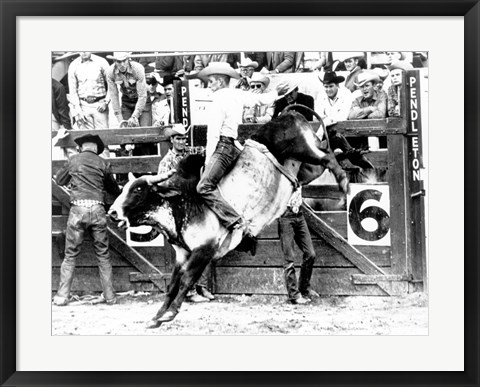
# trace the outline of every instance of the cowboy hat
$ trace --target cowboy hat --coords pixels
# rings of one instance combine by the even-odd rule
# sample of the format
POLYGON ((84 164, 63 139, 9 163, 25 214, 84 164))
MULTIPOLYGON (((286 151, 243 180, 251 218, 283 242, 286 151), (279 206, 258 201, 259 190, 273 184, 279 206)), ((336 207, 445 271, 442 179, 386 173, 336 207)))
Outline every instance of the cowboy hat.
POLYGON ((391 71, 395 69, 398 69, 406 71, 409 70, 413 70, 413 67, 410 62, 406 61, 395 61, 389 66, 387 66, 388 70, 391 71))
POLYGON ((263 83, 266 89, 270 83, 270 79, 266 76, 265 75, 258 72, 254 72, 251 77, 250 82, 256 82, 263 83))
POLYGON ((342 76, 337 76, 335 72, 333 71, 327 71, 324 75, 323 80, 322 80, 319 75, 319 80, 324 84, 328 84, 333 83, 338 84, 344 81, 346 79, 342 76))
POLYGON ((333 58, 334 60, 338 60, 342 62, 348 59, 353 58, 360 58, 364 57, 364 53, 362 52, 336 52, 335 54, 334 52, 333 58))
POLYGON ((276 88, 278 95, 279 99, 287 95, 293 91, 298 88, 298 84, 296 81, 292 80, 282 80, 277 84, 276 88))
POLYGON ((73 57, 79 54, 78 52, 67 52, 62 54, 61 52, 53 52, 52 54, 52 58, 54 61, 58 61, 73 57))
POLYGON ((188 132, 183 124, 172 124, 171 126, 166 128, 164 134, 167 138, 172 138, 170 137, 178 135, 181 136, 186 136, 188 132))
POLYGON ((102 140, 98 135, 87 134, 80 137, 74 139, 75 143, 76 143, 81 147, 84 143, 88 142, 97 144, 97 154, 101 154, 104 150, 105 146, 102 140))
POLYGON ((181 81, 181 79, 180 78, 173 75, 166 75, 163 77, 163 81, 162 85, 165 87, 166 86, 174 83, 174 81, 181 81))
POLYGON ((258 67, 258 62, 254 61, 253 61, 249 58, 244 58, 246 59, 242 59, 241 62, 237 62, 238 67, 251 67, 255 69, 258 67))
POLYGON ((211 75, 225 75, 235 79, 239 79, 240 75, 226 62, 210 62, 207 67, 201 70, 197 75, 197 77, 202 78, 207 78, 211 75))
POLYGON ((369 82, 373 82, 374 84, 379 83, 380 79, 379 75, 375 72, 370 70, 365 70, 361 72, 360 72, 357 78, 358 83, 353 83, 358 87, 362 87, 365 83, 369 82))
POLYGON ((129 58, 131 53, 132 52, 113 52, 113 55, 107 55, 107 58, 116 61, 123 61, 129 58))

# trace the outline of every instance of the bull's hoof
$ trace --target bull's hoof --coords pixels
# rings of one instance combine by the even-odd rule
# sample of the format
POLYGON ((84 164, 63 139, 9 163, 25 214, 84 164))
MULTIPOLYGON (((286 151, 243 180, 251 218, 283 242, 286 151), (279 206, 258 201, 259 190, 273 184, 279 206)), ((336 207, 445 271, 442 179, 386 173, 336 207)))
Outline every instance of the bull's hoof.
POLYGON ((162 323, 165 322, 169 322, 173 320, 176 316, 178 314, 171 311, 167 311, 165 314, 158 319, 158 322, 162 323))
POLYGON ((157 320, 149 320, 146 325, 146 329, 153 329, 157 328, 161 326, 162 322, 161 322, 157 320))

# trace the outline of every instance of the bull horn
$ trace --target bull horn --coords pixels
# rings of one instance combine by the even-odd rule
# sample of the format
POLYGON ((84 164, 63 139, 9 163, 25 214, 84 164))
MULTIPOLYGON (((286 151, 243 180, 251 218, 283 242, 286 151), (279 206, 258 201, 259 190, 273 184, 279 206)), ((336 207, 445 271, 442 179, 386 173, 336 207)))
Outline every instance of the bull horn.
POLYGON ((146 175, 148 176, 142 176, 142 178, 144 178, 148 185, 158 184, 159 183, 166 180, 176 172, 176 171, 177 170, 173 169, 169 171, 168 172, 152 176, 146 175))
POLYGON ((300 107, 305 109, 310 112, 317 118, 321 125, 323 130, 324 136, 327 142, 327 146, 329 150, 330 148, 330 143, 326 128, 322 118, 312 109, 302 104, 291 104, 284 108, 281 113, 282 114, 289 111, 294 109, 296 107, 300 107))

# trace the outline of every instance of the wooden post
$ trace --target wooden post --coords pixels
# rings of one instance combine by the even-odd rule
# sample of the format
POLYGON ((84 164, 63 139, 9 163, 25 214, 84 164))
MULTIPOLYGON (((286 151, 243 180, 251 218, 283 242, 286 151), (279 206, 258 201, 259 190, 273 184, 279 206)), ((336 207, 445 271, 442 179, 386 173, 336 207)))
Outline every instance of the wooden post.
POLYGON ((408 246, 409 252, 408 273, 414 284, 423 284, 423 288, 414 285, 414 290, 426 290, 426 241, 424 217, 425 216, 424 197, 425 193, 421 171, 423 167, 422 148, 421 91, 420 84, 421 76, 419 70, 412 70, 407 72, 406 77, 406 84, 407 138, 407 161, 406 170, 407 176, 406 183, 407 205, 408 211, 407 216, 410 245, 408 246))
POLYGON ((391 246, 392 258, 391 265, 393 274, 405 275, 407 272, 408 249, 407 249, 409 233, 407 232, 406 219, 407 210, 406 197, 406 158, 407 154, 406 145, 406 138, 402 135, 396 135, 387 137, 388 155, 388 180, 390 191, 390 214, 391 236, 391 246))

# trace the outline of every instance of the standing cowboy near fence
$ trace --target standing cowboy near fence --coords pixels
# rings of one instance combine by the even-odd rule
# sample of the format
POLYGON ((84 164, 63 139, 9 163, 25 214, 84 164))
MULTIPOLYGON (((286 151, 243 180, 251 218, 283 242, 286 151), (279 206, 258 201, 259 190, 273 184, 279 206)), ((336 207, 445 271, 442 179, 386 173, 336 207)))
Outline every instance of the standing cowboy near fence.
POLYGON ((68 303, 75 269, 75 262, 80 253, 80 248, 84 240, 85 232, 90 232, 93 238, 93 244, 98 262, 101 283, 103 291, 103 299, 109 304, 114 304, 116 300, 113 284, 112 266, 110 261, 106 214, 104 206, 104 190, 117 196, 121 191, 109 171, 109 166, 105 160, 98 156, 104 149, 104 143, 98 135, 87 134, 74 140, 81 148, 81 153, 71 157, 66 164, 56 175, 56 184, 63 185, 71 184, 71 191, 70 195, 71 205, 66 232, 65 255, 60 271, 60 283, 57 293, 54 297, 53 303, 58 306, 63 306, 68 303))

